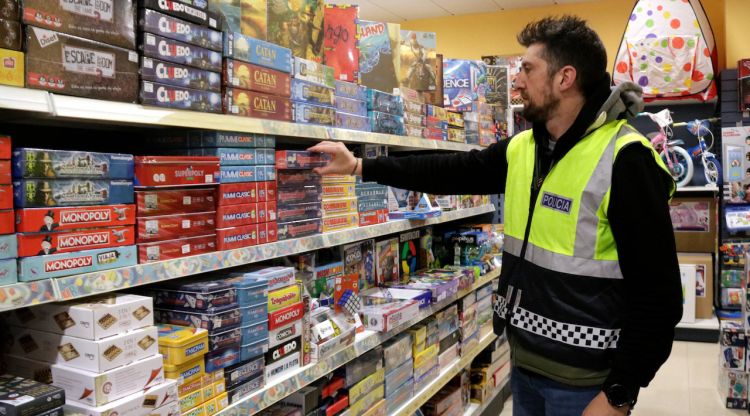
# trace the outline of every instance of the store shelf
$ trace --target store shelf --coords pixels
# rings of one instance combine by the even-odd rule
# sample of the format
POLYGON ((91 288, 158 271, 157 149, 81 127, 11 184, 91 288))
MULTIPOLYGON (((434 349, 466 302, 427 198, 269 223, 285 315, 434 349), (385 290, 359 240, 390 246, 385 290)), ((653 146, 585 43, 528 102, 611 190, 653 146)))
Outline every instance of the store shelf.
MULTIPOLYGON (((396 328, 386 333, 371 331, 365 331, 356 336, 354 344, 346 347, 331 355, 323 361, 311 364, 290 375, 286 379, 275 382, 231 405, 218 414, 224 416, 244 416, 254 414, 270 406, 350 361, 402 332, 417 323, 434 314, 457 300, 462 298, 498 277, 500 273, 499 269, 483 276, 475 282, 471 288, 458 293, 454 296, 420 310, 418 315, 396 328)), ((490 334, 479 344, 486 346, 494 339, 494 335, 490 334)), ((484 347, 472 351, 473 356, 477 355, 484 347)))
POLYGON ((473 403, 470 404, 465 411, 463 416, 480 416, 484 411, 495 399, 498 395, 502 393, 503 389, 507 386, 511 379, 508 376, 501 384, 499 387, 496 387, 492 394, 481 404, 473 403))
POLYGON ((712 318, 710 319, 696 319, 696 321, 692 323, 684 323, 682 322, 678 323, 677 328, 682 329, 710 330, 719 330, 719 322, 717 318, 712 318))
POLYGON ((192 275, 238 266, 339 245, 405 231, 425 226, 455 221, 495 211, 493 205, 485 205, 479 207, 443 212, 442 216, 422 221, 399 220, 371 226, 356 228, 238 249, 216 252, 153 263, 141 264, 134 266, 26 283, 21 283, 0 287, 0 311, 19 308, 47 302, 69 300, 192 275))
POLYGON ((463 369, 470 365, 474 358, 485 348, 495 340, 496 334, 490 333, 481 339, 476 347, 467 353, 463 355, 453 363, 442 369, 436 379, 419 391, 414 391, 412 398, 395 411, 393 415, 398 416, 411 416, 415 412, 440 390, 444 386, 463 369))
POLYGON ((677 188, 677 193, 703 192, 710 192, 715 193, 719 192, 718 186, 714 185, 706 185, 704 186, 690 186, 677 188))
POLYGON ((713 343, 718 342, 719 336, 719 321, 716 317, 708 319, 698 319, 693 323, 678 323, 678 324, 675 330, 675 340, 684 341, 713 343))
POLYGON ((57 119, 75 120, 85 123, 125 125, 138 125, 150 127, 177 127, 198 129, 219 130, 293 137, 310 141, 331 140, 349 143, 376 144, 392 146, 407 150, 431 150, 464 151, 481 148, 480 146, 444 141, 431 140, 422 138, 363 132, 329 127, 208 113, 143 106, 138 104, 124 103, 58 95, 38 90, 4 86, 0 86, 0 109, 27 111, 57 119))

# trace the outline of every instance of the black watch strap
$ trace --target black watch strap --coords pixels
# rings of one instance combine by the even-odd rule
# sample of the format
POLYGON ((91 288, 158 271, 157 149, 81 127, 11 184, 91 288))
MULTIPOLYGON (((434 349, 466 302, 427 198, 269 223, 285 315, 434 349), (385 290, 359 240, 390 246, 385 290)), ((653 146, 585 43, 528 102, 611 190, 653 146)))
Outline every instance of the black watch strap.
POLYGON ((610 405, 617 408, 621 408, 627 406, 631 407, 635 404, 635 400, 632 394, 628 388, 621 384, 615 383, 602 387, 604 392, 610 405))

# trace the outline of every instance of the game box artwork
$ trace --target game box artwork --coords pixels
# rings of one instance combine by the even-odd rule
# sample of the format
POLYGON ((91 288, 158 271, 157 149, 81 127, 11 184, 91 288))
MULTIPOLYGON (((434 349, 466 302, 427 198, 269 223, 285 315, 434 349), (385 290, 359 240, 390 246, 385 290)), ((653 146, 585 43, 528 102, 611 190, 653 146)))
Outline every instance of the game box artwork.
POLYGON ((400 65, 399 82, 400 86, 419 91, 432 91, 436 89, 436 75, 434 70, 436 58, 436 34, 433 32, 425 32, 402 30, 400 32, 400 65))
POLYGON ((400 63, 398 41, 400 25, 387 23, 360 20, 358 25, 360 57, 359 61, 360 83, 365 86, 382 91, 391 91, 399 86, 397 74, 400 63))
POLYGON ((359 51, 357 37, 357 24, 359 8, 354 5, 344 5, 326 4, 324 21, 325 33, 324 47, 325 63, 335 69, 335 79, 344 81, 357 82, 359 74, 359 51))
POLYGON ((323 61, 324 31, 323 21, 325 0, 268 0, 268 33, 267 40, 275 44, 290 48, 294 56, 320 63, 323 61))

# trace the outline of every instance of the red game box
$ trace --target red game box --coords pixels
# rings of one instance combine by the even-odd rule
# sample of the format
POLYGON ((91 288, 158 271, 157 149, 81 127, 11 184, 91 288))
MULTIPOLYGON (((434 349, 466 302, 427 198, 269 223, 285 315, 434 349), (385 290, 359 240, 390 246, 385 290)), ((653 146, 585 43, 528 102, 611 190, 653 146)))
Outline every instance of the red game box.
POLYGON ((388 209, 382 209, 384 210, 379 210, 363 212, 359 212, 359 226, 363 226, 374 225, 384 223, 388 221, 388 209))
POLYGON ((273 201, 268 201, 265 203, 266 209, 265 207, 266 216, 265 220, 269 222, 276 221, 277 219, 277 204, 275 200, 273 201))
POLYGON ((218 205, 221 206, 238 205, 242 204, 255 203, 259 201, 259 187, 263 185, 263 182, 248 182, 244 183, 220 184, 218 192, 218 205))
POLYGON ((7 160, 0 160, 0 184, 4 185, 12 183, 11 168, 11 161, 7 160))
POLYGON ((271 330, 285 326, 302 319, 304 312, 304 305, 302 301, 297 303, 280 309, 269 314, 268 318, 268 329, 271 330))
POLYGON ((325 166, 330 160, 330 156, 323 153, 305 151, 284 150, 280 151, 276 151, 276 165, 277 169, 310 169, 325 166))
POLYGON ((14 208, 13 201, 14 198, 13 193, 13 189, 12 185, 0 185, 0 210, 12 209, 14 208))
POLYGON ((2 210, 0 213, 0 235, 5 234, 10 234, 15 232, 14 219, 14 210, 2 210))
POLYGON ((167 189, 161 190, 139 191, 135 192, 136 196, 137 214, 139 217, 163 215, 168 215, 180 213, 200 212, 215 211, 216 202, 215 189, 211 188, 204 189, 187 189, 171 190, 167 189))
POLYGON ((11 136, 4 136, 0 135, 0 160, 10 160, 12 155, 11 146, 11 136))
POLYGON ((154 217, 139 217, 137 220, 137 243, 152 241, 162 241, 191 236, 200 236, 214 233, 216 228, 216 214, 213 210, 209 212, 184 214, 167 215, 154 217))
POLYGON ((101 227, 109 227, 131 225, 135 224, 136 210, 134 205, 114 205, 71 207, 36 208, 19 209, 15 211, 15 222, 17 231, 29 233, 34 232, 44 232, 101 227))
POLYGON ((220 229, 244 226, 259 223, 258 204, 256 203, 250 203, 248 204, 221 206, 218 207, 216 213, 216 227, 220 229))
POLYGON ((135 178, 134 185, 140 187, 156 187, 202 185, 218 183, 220 169, 218 157, 208 156, 135 156, 135 178))
POLYGON ((133 226, 125 226, 121 227, 97 228, 91 229, 67 231, 48 233, 17 233, 18 249, 18 257, 25 257, 79 251, 83 250, 107 248, 134 244, 135 234, 133 226))
POLYGON ((224 113, 249 117, 282 121, 292 121, 292 106, 289 98, 268 94, 248 91, 236 88, 224 88, 223 105, 224 113))
POLYGON ((267 223, 266 224, 266 228, 268 236, 268 242, 270 243, 278 241, 278 227, 276 222, 269 222, 267 223))
POLYGON ((216 234, 207 235, 187 238, 149 243, 137 244, 139 263, 145 263, 168 260, 216 251, 216 234))
POLYGON ((256 224, 246 226, 218 229, 217 230, 217 246, 218 250, 228 250, 251 246, 258 245, 258 225, 256 224))
POLYGON ((223 66, 223 77, 224 85, 248 90, 261 92, 286 97, 290 97, 291 91, 291 78, 290 74, 248 63, 225 58, 223 66))
POLYGON ((258 184, 258 201, 261 202, 267 201, 271 201, 275 202, 277 199, 277 181, 269 181, 267 182, 263 182, 258 184))

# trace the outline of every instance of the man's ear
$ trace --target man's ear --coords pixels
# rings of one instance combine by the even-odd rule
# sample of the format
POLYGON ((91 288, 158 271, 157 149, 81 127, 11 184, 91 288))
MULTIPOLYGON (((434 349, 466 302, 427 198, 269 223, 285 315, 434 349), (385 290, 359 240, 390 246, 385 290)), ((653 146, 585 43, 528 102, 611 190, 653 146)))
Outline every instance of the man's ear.
POLYGON ((567 65, 559 70, 558 75, 558 79, 560 91, 563 92, 570 90, 571 88, 575 88, 577 79, 577 72, 575 68, 571 65, 567 65))

